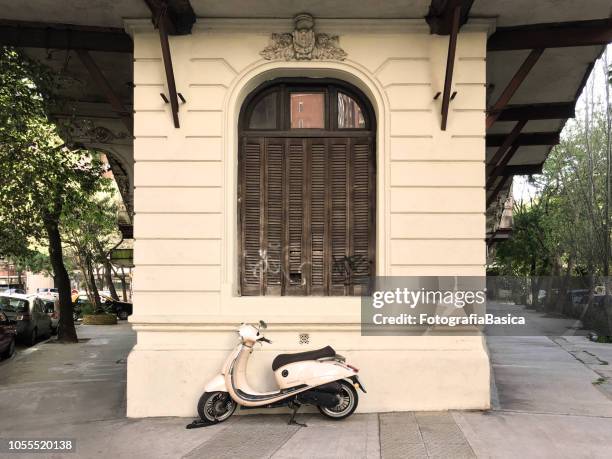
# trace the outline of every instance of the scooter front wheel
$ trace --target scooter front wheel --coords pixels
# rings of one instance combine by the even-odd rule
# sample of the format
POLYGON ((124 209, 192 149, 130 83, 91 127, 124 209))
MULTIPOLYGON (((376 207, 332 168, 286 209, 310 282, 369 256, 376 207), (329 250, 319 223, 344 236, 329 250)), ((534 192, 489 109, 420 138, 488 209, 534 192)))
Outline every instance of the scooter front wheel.
POLYGON ((342 380, 337 382, 341 385, 341 390, 339 394, 340 402, 334 407, 329 408, 327 407, 317 406, 320 413, 329 418, 335 420, 339 420, 344 419, 351 415, 356 410, 358 403, 358 395, 356 390, 350 382, 342 380))
POLYGON ((227 392, 215 391, 217 392, 206 392, 201 396, 197 407, 199 416, 203 421, 207 421, 213 423, 219 423, 224 421, 227 419, 233 414, 237 407, 236 403, 227 392))

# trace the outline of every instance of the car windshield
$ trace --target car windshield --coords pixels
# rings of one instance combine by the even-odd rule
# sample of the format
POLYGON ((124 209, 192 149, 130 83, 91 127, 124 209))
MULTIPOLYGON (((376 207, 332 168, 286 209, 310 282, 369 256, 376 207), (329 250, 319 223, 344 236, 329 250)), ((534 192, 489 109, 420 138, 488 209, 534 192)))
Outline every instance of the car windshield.
POLYGON ((21 299, 13 298, 6 296, 0 296, 0 310, 8 312, 12 312, 16 311, 19 312, 23 312, 27 305, 27 301, 21 299))
POLYGON ((44 304, 44 311, 47 313, 53 313, 55 308, 54 307, 54 302, 52 301, 45 301, 44 304))

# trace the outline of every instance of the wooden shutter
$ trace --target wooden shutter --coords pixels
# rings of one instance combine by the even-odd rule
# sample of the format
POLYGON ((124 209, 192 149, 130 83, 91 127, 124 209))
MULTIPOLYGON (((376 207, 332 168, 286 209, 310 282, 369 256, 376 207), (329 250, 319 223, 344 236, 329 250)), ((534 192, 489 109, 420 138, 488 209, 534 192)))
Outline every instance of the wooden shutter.
POLYGON ((283 251, 284 239, 283 235, 285 216, 283 203, 284 185, 284 171, 283 173, 285 150, 284 139, 267 139, 265 146, 266 160, 265 168, 266 172, 266 182, 267 193, 263 200, 265 212, 263 226, 265 232, 264 239, 265 248, 264 291, 268 295, 280 295, 282 291, 283 251))
POLYGON ((309 295, 324 295, 328 294, 330 260, 327 255, 329 250, 329 207, 328 203, 331 193, 329 185, 329 164, 328 139, 311 139, 310 144, 310 222, 309 228, 310 232, 310 280, 309 284, 310 288, 309 295))
POLYGON ((286 235, 287 243, 285 249, 286 253, 285 278, 285 294, 292 295, 300 295, 305 294, 305 284, 306 280, 304 269, 305 262, 304 243, 307 238, 306 232, 307 228, 305 217, 306 210, 305 206, 306 202, 304 194, 305 182, 305 170, 306 157, 305 139, 298 138, 296 139, 287 139, 288 149, 287 159, 288 163, 286 170, 288 186, 286 193, 287 208, 286 235))
POLYGON ((346 295, 350 279, 347 275, 345 261, 350 252, 350 246, 349 229, 350 225, 349 214, 349 185, 350 181, 349 172, 349 146, 348 139, 331 139, 331 145, 329 163, 331 173, 330 177, 331 197, 330 201, 331 207, 331 248, 330 252, 331 258, 331 276, 330 295, 346 295))
POLYGON ((240 161, 241 185, 240 193, 241 207, 241 294, 246 295, 258 295, 262 293, 263 272, 260 253, 263 241, 261 229, 263 221, 261 195, 261 174, 263 147, 263 138, 252 138, 244 140, 240 161))
POLYGON ((372 139, 368 137, 320 138, 282 138, 244 137, 239 169, 241 184, 239 189, 241 206, 241 295, 361 295, 367 293, 369 280, 373 274, 375 230, 374 211, 375 175, 372 139))
POLYGON ((351 145, 351 168, 350 173, 351 181, 351 210, 352 214, 351 229, 351 252, 348 260, 351 276, 351 294, 356 295, 368 294, 370 278, 372 274, 374 247, 375 239, 372 234, 375 230, 373 195, 374 161, 370 139, 353 139, 351 145))

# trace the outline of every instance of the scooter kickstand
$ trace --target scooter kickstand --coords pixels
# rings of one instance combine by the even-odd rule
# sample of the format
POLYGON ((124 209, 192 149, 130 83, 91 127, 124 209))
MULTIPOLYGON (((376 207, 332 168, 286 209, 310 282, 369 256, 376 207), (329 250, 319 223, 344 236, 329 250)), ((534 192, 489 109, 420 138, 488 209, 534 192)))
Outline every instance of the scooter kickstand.
POLYGON ((303 423, 298 423, 300 422, 295 421, 295 416, 300 407, 300 404, 295 403, 292 407, 292 412, 288 425, 297 425, 301 427, 307 427, 307 424, 303 423))

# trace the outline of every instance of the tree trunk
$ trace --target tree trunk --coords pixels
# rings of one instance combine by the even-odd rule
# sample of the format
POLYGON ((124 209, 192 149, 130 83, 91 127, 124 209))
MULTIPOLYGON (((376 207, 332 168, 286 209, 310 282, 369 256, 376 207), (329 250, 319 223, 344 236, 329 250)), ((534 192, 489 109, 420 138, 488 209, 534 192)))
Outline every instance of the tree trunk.
POLYGON ((127 286, 125 280, 125 274, 123 266, 121 266, 121 274, 120 274, 113 268, 114 273, 120 278, 121 285, 122 289, 122 294, 123 302, 127 302, 127 286))
POLYGON ((560 301, 559 294, 559 279, 561 271, 561 261, 557 255, 553 259, 552 275, 548 281, 546 297, 545 302, 545 311, 556 311, 557 308, 556 303, 560 301), (557 291, 556 295, 554 292, 555 288, 557 291))
POLYGON ((531 302, 530 307, 535 310, 537 306, 538 295, 539 289, 539 285, 538 281, 536 277, 536 259, 533 255, 531 262, 530 270, 531 288, 531 302))
POLYGON ((95 285, 100 285, 103 290, 105 286, 104 284, 104 280, 102 276, 100 274, 99 266, 96 262, 94 266, 93 260, 91 265, 95 267, 95 278, 97 282, 98 283, 95 285))
POLYGON ((568 297, 568 293, 571 276, 572 271, 574 267, 574 261, 575 255, 573 251, 569 254, 566 272, 559 289, 559 298, 557 304, 557 312, 561 314, 571 315, 572 305, 571 298, 568 297))
POLYGON ((104 258, 104 272, 111 296, 113 299, 118 301, 119 299, 116 289, 113 282, 112 275, 112 269, 110 265, 110 263, 107 258, 104 258))
POLYGON ((112 298, 118 301, 119 299, 117 292, 114 285, 112 277, 113 269, 110 262, 109 257, 109 253, 105 253, 99 241, 96 242, 96 247, 98 251, 98 254, 102 262, 104 270, 104 275, 107 286, 108 284, 108 289, 112 298))
POLYGON ((60 316, 58 328, 58 341, 76 343, 78 340, 73 318, 73 307, 71 299, 71 295, 70 280, 64 264, 61 239, 57 220, 45 219, 45 226, 49 242, 49 254, 55 277, 55 285, 58 287, 60 308, 60 316))
POLYGON ((90 286, 92 291, 94 306, 95 313, 102 313, 102 306, 101 301, 96 282, 94 275, 94 270, 92 265, 92 261, 89 255, 86 260, 87 269, 89 280, 90 286))

